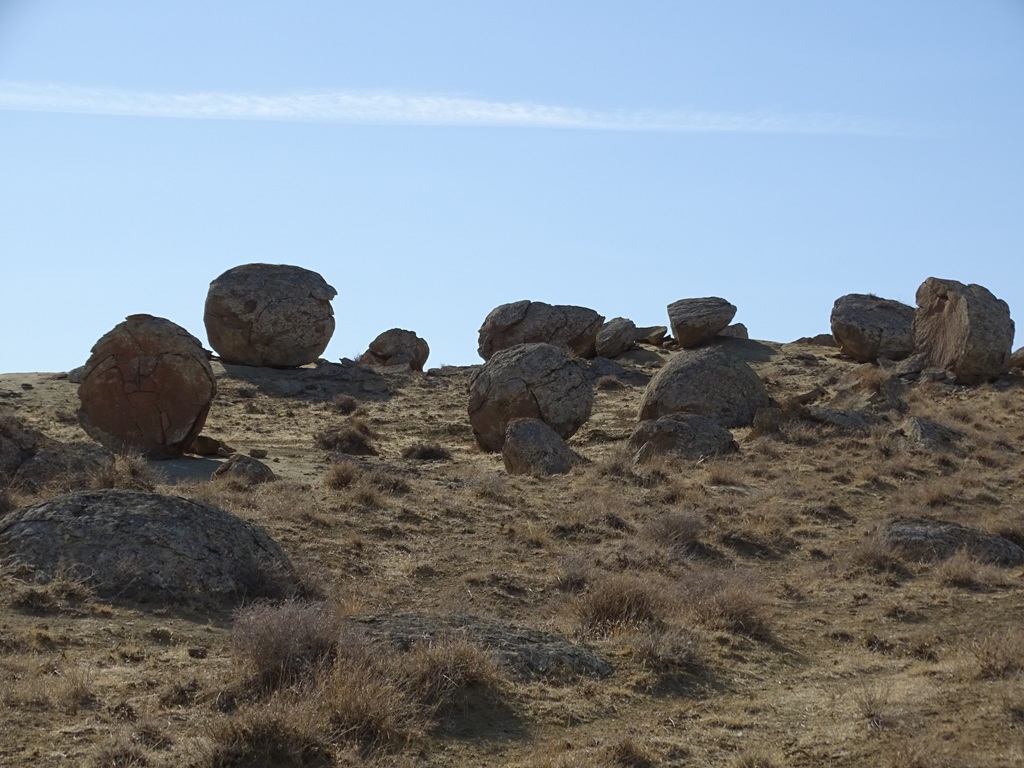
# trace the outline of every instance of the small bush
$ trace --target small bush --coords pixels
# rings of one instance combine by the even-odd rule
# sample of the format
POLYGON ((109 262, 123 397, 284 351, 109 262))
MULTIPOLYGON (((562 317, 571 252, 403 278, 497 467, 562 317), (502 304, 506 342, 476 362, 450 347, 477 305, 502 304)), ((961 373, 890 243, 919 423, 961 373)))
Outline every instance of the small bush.
POLYGON ((326 603, 289 600, 277 605, 258 603, 240 611, 236 616, 232 633, 233 645, 246 670, 261 687, 273 689, 293 682, 316 671, 334 655, 341 638, 344 620, 326 603))
POLYGON ((233 716, 213 721, 208 734, 209 742, 201 757, 195 764, 199 768, 274 768, 278 766, 300 766, 304 768, 325 768, 335 764, 331 748, 324 736, 322 723, 308 705, 286 705, 276 702, 270 706, 242 710, 233 716))
POLYGON ((653 768, 657 763, 646 748, 628 736, 621 739, 607 749, 608 757, 613 765, 623 768, 653 768))
POLYGON ((655 627, 663 625, 663 616, 666 606, 665 595, 649 582, 627 574, 612 574, 592 583, 589 591, 582 596, 577 607, 580 622, 586 630, 606 634, 624 627, 655 627))
POLYGON ((977 660, 979 665, 978 674, 981 679, 1001 679, 1017 675, 1024 671, 1024 636, 1017 629, 989 634, 973 645, 970 650, 977 660))
POLYGON ((685 586, 685 605, 699 622, 711 628, 728 630, 760 639, 768 639, 771 635, 770 622, 766 614, 766 605, 759 589, 749 574, 732 571, 717 571, 708 569, 691 573, 685 586))
POLYGON ((959 550, 951 557, 939 564, 936 569, 937 576, 943 585, 971 590, 980 590, 990 586, 1004 584, 1003 574, 998 567, 988 564, 979 562, 973 558, 965 550, 959 550))
POLYGON ((678 552, 684 553, 692 551, 699 542, 699 538, 704 528, 705 522, 703 516, 696 512, 690 511, 672 511, 661 515, 650 522, 645 529, 645 533, 650 539, 678 552))
POLYGON ((864 568, 873 573, 887 573, 902 578, 908 577, 911 573, 899 552, 884 536, 876 534, 865 538, 859 543, 853 547, 850 553, 850 560, 853 565, 864 568))
POLYGON ((467 692, 474 690, 494 695, 500 688, 503 677, 493 656, 475 645, 461 640, 443 640, 429 645, 423 644, 416 646, 408 653, 398 658, 400 673, 411 695, 429 709, 442 712, 457 707, 467 692))
POLYGON ((146 460, 139 454, 117 454, 110 461, 106 462, 90 475, 88 483, 90 488, 95 490, 110 489, 118 489, 152 491, 159 481, 159 477, 146 460))
POLYGON ((350 395, 342 394, 335 397, 332 401, 332 405, 336 411, 344 415, 349 415, 356 411, 360 404, 356 398, 350 395))
POLYGON ((334 490, 340 490, 351 486, 365 476, 365 470, 353 461, 336 461, 331 464, 324 479, 326 486, 334 490))
POLYGON ((371 445, 370 439, 373 435, 368 425, 362 419, 351 418, 346 424, 329 428, 317 433, 314 437, 316 446, 322 449, 350 455, 378 455, 378 451, 371 445))
POLYGON ((451 460, 451 455, 450 451, 439 443, 435 442, 433 443, 419 443, 406 447, 401 454, 402 458, 424 461, 434 461, 451 460))

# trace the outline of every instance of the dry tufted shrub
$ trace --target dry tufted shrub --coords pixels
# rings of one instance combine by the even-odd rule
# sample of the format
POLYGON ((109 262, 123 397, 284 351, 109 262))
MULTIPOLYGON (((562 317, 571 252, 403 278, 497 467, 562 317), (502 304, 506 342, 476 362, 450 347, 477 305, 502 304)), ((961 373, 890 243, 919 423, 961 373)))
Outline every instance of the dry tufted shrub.
POLYGON ((344 620, 334 608, 326 603, 297 600, 287 600, 279 604, 257 603, 240 610, 236 615, 232 633, 232 641, 235 652, 247 676, 263 689, 275 689, 315 673, 336 654, 338 645, 342 640, 344 620))
POLYGON ((727 630, 759 639, 769 639, 771 635, 771 623, 767 613, 767 604, 752 574, 744 572, 707 569, 694 570, 685 576, 682 592, 684 605, 697 621, 710 628, 727 630))
POLYGON ((419 443, 409 446, 402 450, 401 457, 405 459, 410 459, 422 461, 442 461, 451 459, 451 454, 449 450, 436 441, 432 443, 419 443))
POLYGON ((684 553, 692 551, 697 544, 705 526, 705 519, 700 513, 690 510, 674 510, 662 514, 650 521, 644 528, 644 532, 648 538, 674 551, 684 553))
POLYGON ((621 628, 640 627, 659 627, 664 625, 664 619, 670 602, 664 589, 650 582, 628 574, 609 574, 594 577, 588 591, 581 596, 575 608, 583 630, 599 634, 609 634, 621 628))
POLYGON ((133 453, 120 453, 114 455, 112 459, 105 463, 88 478, 88 487, 93 490, 114 489, 150 491, 154 490, 160 479, 149 463, 141 454, 133 453))
POLYGON ((1024 670, 1024 636, 1016 628, 989 634, 970 645, 969 651, 978 661, 978 676, 982 679, 992 680, 1019 676, 1024 670))
POLYGON ((344 424, 324 429, 313 436, 316 447, 326 450, 351 455, 378 455, 378 451, 372 445, 370 441, 374 434, 365 420, 357 417, 350 417, 344 424))

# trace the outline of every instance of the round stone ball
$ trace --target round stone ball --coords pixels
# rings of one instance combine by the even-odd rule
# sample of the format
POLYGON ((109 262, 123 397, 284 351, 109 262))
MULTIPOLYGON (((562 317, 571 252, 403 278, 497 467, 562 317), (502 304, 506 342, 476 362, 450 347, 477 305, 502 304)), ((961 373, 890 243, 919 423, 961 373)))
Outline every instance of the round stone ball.
POLYGON ((205 305, 204 320, 209 343, 225 363, 281 368, 297 367, 316 361, 327 347, 335 328, 331 301, 338 293, 317 273, 297 266, 256 263, 234 267, 211 282, 205 305))
POLYGON ((140 453, 150 459, 175 458, 185 453, 202 430, 216 390, 216 380, 202 343, 184 329, 167 319, 140 314, 130 316, 98 340, 84 368, 78 392, 81 405, 77 415, 81 425, 90 436, 111 450, 140 453))

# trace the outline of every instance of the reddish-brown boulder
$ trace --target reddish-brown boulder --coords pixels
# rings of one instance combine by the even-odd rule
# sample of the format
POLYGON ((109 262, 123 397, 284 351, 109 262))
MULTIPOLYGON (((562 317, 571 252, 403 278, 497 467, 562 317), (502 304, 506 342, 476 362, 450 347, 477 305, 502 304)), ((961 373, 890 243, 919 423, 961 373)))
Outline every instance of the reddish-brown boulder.
POLYGON ((957 384, 973 384, 992 379, 1008 370, 1014 331, 1008 305, 982 286, 929 277, 918 289, 916 297, 918 307, 913 320, 914 339, 918 350, 928 355, 931 365, 953 373, 957 384))
POLYGON ((204 321, 209 342, 225 363, 284 368, 301 366, 315 361, 322 355, 334 332, 335 324, 331 302, 338 292, 317 273, 297 266, 256 263, 238 266, 225 272, 210 284, 205 306, 204 321))
POLYGON ((112 450, 138 452, 153 460, 177 457, 187 452, 204 425, 216 388, 216 381, 205 351, 198 340, 181 327, 166 319, 141 314, 130 316, 96 342, 85 368, 78 392, 81 404, 78 415, 81 425, 90 436, 112 450))

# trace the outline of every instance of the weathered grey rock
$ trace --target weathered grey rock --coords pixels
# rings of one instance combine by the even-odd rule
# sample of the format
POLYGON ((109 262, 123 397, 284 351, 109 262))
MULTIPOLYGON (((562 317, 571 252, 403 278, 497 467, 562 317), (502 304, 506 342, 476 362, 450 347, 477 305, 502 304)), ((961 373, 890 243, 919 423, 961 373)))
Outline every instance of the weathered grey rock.
POLYGON ((914 308, 900 302, 866 294, 848 294, 835 301, 830 318, 832 335, 839 345, 841 354, 858 362, 876 362, 880 357, 892 360, 900 360, 912 354, 915 348, 913 329, 914 308))
POLYGON ((401 650, 406 650, 416 645, 440 639, 461 639, 493 652, 501 663, 521 678, 567 680, 584 676, 604 678, 614 670, 609 663, 588 649, 575 644, 560 635, 493 619, 464 615, 431 616, 422 614, 383 614, 375 616, 356 616, 352 618, 370 637, 385 640, 401 650))
POLYGON ((669 329, 665 326, 649 326, 647 327, 638 327, 636 330, 637 341, 658 347, 662 346, 669 329))
POLYGON ((672 455, 691 460, 737 452, 738 446, 730 432, 713 419, 701 415, 678 413, 654 419, 643 421, 635 428, 629 439, 628 444, 636 462, 645 462, 657 456, 672 455))
POLYGON ((20 419, 14 416, 0 415, 0 481, 9 481, 22 464, 37 452, 39 448, 47 439, 38 431, 30 428, 20 419))
POLYGON ((21 509, 0 518, 0 559, 31 571, 31 578, 43 584, 63 569, 92 585, 99 595, 109 598, 145 599, 169 603, 227 601, 266 596, 280 597, 294 592, 299 583, 293 567, 279 546, 261 529, 216 507, 182 498, 138 491, 109 490, 72 493, 21 509))
POLYGON ((876 421, 871 414, 855 409, 845 409, 826 406, 807 406, 796 411, 797 415, 811 421, 832 426, 844 432, 861 433, 867 433, 876 421))
POLYGON ((367 351, 360 359, 361 362, 377 367, 392 368, 398 366, 406 366, 413 371, 422 371, 429 354, 429 347, 426 341, 418 336, 416 332, 395 328, 384 332, 371 342, 367 351))
POLYGON ((256 263, 238 266, 223 273, 210 284, 205 306, 204 319, 209 342, 225 363, 284 368, 300 366, 316 361, 326 348, 336 328, 330 301, 338 294, 318 273, 297 266, 256 263))
POLYGON ((1012 353, 1009 362, 1009 368, 1024 368, 1024 347, 1022 347, 1012 353))
POLYGON ((154 460, 177 457, 186 452, 203 427, 216 390, 216 379, 201 343, 184 329, 166 319, 141 314, 132 315, 101 338, 93 348, 78 390, 80 404, 78 418, 84 430, 94 439, 115 452, 136 452, 154 460))
POLYGON ((920 561, 933 562, 949 558, 962 549, 971 557, 982 562, 1009 567, 1024 565, 1024 549, 1006 538, 978 529, 964 526, 956 523, 929 519, 906 519, 893 522, 885 532, 884 536, 887 541, 906 556, 920 561))
POLYGON ((596 355, 600 357, 612 358, 630 349, 642 337, 638 336, 638 330, 633 321, 619 317, 608 321, 602 325, 597 334, 595 342, 596 355))
POLYGON ((668 313, 673 335, 678 345, 684 348, 694 347, 718 334, 730 324, 737 311, 736 307, 724 299, 716 297, 682 299, 668 305, 668 313))
POLYGON ((729 338, 749 339, 749 333, 747 327, 742 323, 735 323, 725 327, 718 335, 729 338))
POLYGON ((542 421, 534 418, 517 418, 511 420, 506 427, 505 440, 501 450, 504 464, 508 474, 540 476, 567 473, 581 460, 552 428, 542 421))
POLYGON ((727 428, 750 425, 758 409, 769 406, 769 397, 762 381, 746 363, 715 348, 679 352, 653 377, 644 394, 639 413, 639 420, 655 419, 675 413, 688 413, 708 416, 727 428))
POLYGON ((34 454, 23 462, 13 477, 14 484, 34 493, 52 483, 59 483, 65 487, 86 484, 90 477, 97 473, 113 460, 113 454, 105 448, 94 443, 79 442, 69 443, 47 440, 34 454))
POLYGON ((537 418, 545 422, 563 439, 571 437, 589 418, 593 400, 593 391, 585 375, 582 364, 569 359, 561 349, 552 344, 521 344, 498 352, 472 375, 469 387, 469 419, 478 444, 485 450, 496 451, 502 448, 508 423, 516 417, 537 418))
POLYGON ((909 417, 889 433, 888 438, 890 445, 898 445, 904 449, 916 452, 931 453, 951 450, 956 451, 960 446, 965 437, 964 433, 958 430, 944 426, 934 421, 921 417, 909 417))
POLYGON ((593 310, 579 306, 555 305, 524 300, 497 307, 488 315, 479 331, 478 353, 486 362, 498 351, 520 344, 529 343, 548 343, 559 347, 568 353, 579 357, 592 358, 596 353, 596 338, 605 318, 593 310))
POLYGON ((790 343, 794 344, 815 346, 836 347, 837 343, 831 334, 816 334, 818 335, 807 337, 802 337, 790 343))
POLYGON ((211 479, 218 480, 227 480, 240 485, 249 486, 273 481, 277 479, 270 467, 257 459, 240 453, 235 453, 215 470, 211 479))
POLYGON ((635 386, 644 386, 650 381, 650 375, 631 364, 627 367, 618 361, 602 357, 598 357, 586 362, 586 378, 593 384, 603 378, 611 377, 626 385, 635 386))
POLYGON ((982 286, 929 277, 918 289, 916 297, 918 306, 913 323, 916 347, 927 354, 932 364, 953 373, 958 384, 975 384, 994 378, 1008 370, 1014 331, 1008 305, 982 286))

